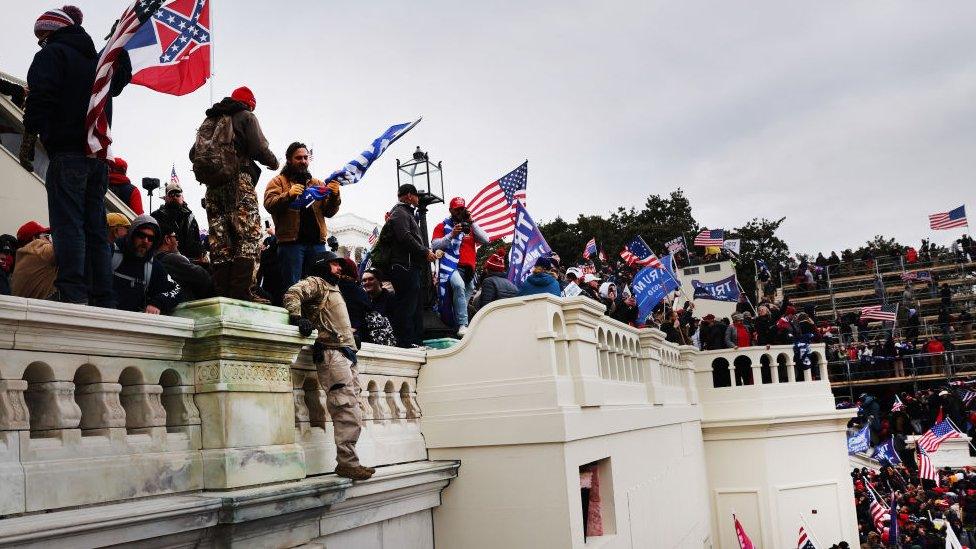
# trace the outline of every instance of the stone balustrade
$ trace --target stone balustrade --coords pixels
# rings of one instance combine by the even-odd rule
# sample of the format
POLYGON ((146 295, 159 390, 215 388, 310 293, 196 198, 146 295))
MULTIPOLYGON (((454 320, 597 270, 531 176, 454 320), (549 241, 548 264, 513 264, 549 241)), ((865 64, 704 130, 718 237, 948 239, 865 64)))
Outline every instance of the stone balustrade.
MULTIPOLYGON (((220 299, 183 304, 172 318, 0 296, 0 487, 0 516, 200 490, 222 490, 301 479, 335 470, 335 447, 324 396, 305 345, 312 340, 300 337, 282 309, 220 299)), ((366 465, 384 465, 427 460, 419 425, 421 413, 416 396, 416 381, 425 352, 366 345, 358 356, 365 426, 358 449, 366 465)))

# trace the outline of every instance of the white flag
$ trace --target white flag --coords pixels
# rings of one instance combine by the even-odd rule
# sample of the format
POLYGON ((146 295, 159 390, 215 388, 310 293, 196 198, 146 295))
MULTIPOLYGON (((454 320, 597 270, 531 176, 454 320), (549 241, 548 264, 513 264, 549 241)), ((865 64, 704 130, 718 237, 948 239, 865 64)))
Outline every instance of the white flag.
POLYGON ((722 248, 733 252, 736 254, 740 254, 741 239, 728 239, 723 242, 722 248))
POLYGON ((964 549, 961 543, 950 525, 946 523, 946 538, 945 549, 964 549))

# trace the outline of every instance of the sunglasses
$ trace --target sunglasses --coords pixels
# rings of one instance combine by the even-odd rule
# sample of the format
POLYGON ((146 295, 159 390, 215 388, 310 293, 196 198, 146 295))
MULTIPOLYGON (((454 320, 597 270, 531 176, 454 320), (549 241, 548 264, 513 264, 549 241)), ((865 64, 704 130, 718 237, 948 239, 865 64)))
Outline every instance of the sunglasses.
POLYGON ((152 242, 155 240, 155 235, 153 234, 142 232, 136 232, 132 235, 134 239, 143 239, 152 242))
POLYGON ((170 197, 175 197, 182 196, 182 191, 172 191, 168 193, 169 198, 170 197))

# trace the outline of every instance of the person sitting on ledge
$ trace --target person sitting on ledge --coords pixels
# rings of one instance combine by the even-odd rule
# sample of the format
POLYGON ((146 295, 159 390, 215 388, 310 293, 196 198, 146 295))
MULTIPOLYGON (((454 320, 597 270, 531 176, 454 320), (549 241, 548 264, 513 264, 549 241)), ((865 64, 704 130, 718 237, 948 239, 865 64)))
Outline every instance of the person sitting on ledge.
POLYGON ((125 238, 116 242, 111 261, 114 282, 113 287, 117 301, 117 309, 154 314, 169 314, 179 303, 180 286, 170 277, 162 263, 152 256, 161 243, 161 232, 158 224, 152 216, 143 214, 135 218, 132 223, 131 230, 125 238))
POLYGON ((532 273, 527 278, 520 288, 518 296, 524 296, 548 293, 558 297, 561 295, 561 290, 557 279, 549 272, 552 267, 551 258, 543 256, 538 259, 532 269, 532 273))

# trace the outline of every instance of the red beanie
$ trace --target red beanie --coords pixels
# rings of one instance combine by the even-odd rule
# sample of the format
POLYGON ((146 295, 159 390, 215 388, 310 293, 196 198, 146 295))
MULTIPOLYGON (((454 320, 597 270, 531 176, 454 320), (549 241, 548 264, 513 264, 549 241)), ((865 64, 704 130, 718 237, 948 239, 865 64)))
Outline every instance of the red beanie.
POLYGON ((109 171, 115 173, 126 174, 128 166, 126 161, 123 158, 115 156, 109 163, 109 171))
POLYGON ((231 98, 247 105, 252 112, 256 108, 256 100, 252 91, 245 85, 234 90, 231 96, 231 98))
POLYGON ((490 272, 500 273, 505 271, 505 260, 503 256, 499 253, 495 253, 488 258, 486 262, 484 267, 485 271, 490 272))

